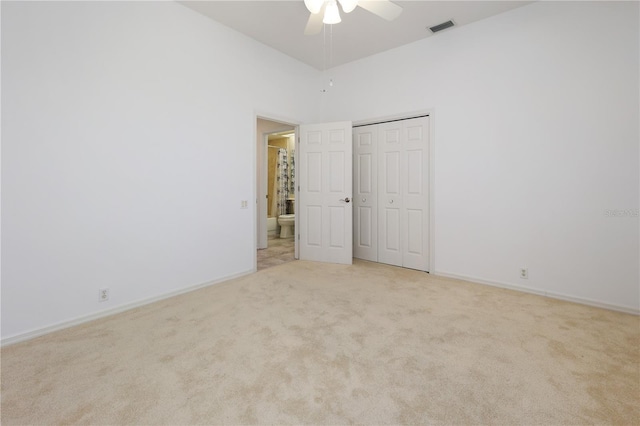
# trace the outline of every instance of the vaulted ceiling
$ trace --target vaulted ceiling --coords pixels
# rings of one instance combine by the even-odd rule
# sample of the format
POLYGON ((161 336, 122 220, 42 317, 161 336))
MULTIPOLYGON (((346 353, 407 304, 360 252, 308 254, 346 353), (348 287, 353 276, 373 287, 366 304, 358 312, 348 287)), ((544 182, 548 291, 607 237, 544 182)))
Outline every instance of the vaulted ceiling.
POLYGON ((184 5, 205 15, 256 40, 320 70, 326 69, 353 61, 428 37, 434 37, 441 33, 433 34, 428 28, 449 20, 454 22, 455 26, 444 31, 455 31, 456 27, 464 25, 531 3, 531 1, 393 1, 404 9, 395 21, 388 22, 359 7, 349 14, 341 13, 342 22, 333 26, 327 25, 321 34, 305 37, 304 32, 309 14, 302 0, 277 1, 181 1, 184 5))

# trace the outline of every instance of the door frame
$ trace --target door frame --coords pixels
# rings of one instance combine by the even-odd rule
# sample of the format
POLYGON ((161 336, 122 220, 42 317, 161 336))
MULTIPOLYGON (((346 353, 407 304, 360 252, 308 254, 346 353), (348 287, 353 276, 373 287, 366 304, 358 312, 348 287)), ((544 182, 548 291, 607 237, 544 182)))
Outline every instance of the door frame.
POLYGON ((377 117, 353 122, 353 127, 356 127, 398 120, 404 120, 429 115, 429 121, 429 192, 428 196, 429 204, 429 242, 429 273, 436 274, 435 250, 436 246, 435 241, 435 150, 435 109, 421 110, 398 114, 377 117))
MULTIPOLYGON (((255 201, 253 212, 253 226, 254 230, 253 249, 253 259, 254 271, 257 271, 257 251, 263 239, 266 244, 267 234, 267 202, 266 202, 268 173, 267 168, 267 154, 268 136, 269 134, 292 129, 295 133, 296 147, 297 143, 299 121, 288 117, 283 117, 277 114, 259 111, 254 111, 252 124, 253 144, 252 142, 253 172, 253 198, 255 201), (266 132, 258 133, 258 119, 282 125, 266 132)), ((295 258, 298 259, 298 241, 296 236, 295 241, 295 258)), ((297 160, 298 153, 296 148, 295 156, 296 168, 298 167, 297 160)), ((298 220, 296 215, 296 226, 298 220)))

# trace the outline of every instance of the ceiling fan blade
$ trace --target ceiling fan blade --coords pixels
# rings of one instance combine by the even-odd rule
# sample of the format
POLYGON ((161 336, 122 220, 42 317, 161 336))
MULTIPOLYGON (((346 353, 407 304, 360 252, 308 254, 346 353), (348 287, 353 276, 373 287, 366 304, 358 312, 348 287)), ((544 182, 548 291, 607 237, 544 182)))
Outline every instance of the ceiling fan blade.
POLYGON ((396 19, 401 13, 403 9, 399 6, 395 4, 388 0, 380 0, 366 1, 362 0, 357 2, 359 6, 368 11, 379 16, 380 17, 389 21, 396 19))
POLYGON ((323 20, 325 5, 323 5, 319 13, 314 14, 310 14, 304 33, 306 35, 315 35, 320 33, 323 27, 323 20))
POLYGON ((358 2, 358 0, 338 0, 338 1, 342 7, 343 12, 345 13, 349 13, 353 11, 357 6, 358 2))

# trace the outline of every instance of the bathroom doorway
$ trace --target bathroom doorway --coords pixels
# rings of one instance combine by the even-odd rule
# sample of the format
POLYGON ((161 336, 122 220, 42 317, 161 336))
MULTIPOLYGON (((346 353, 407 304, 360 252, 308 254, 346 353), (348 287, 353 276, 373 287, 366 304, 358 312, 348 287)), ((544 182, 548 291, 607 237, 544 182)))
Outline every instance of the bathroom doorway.
POLYGON ((257 123, 257 136, 258 142, 257 157, 257 191, 258 195, 257 212, 258 219, 257 230, 257 270, 263 269, 295 260, 296 256, 295 220, 296 172, 295 166, 296 160, 295 152, 296 128, 289 124, 258 118, 257 123))

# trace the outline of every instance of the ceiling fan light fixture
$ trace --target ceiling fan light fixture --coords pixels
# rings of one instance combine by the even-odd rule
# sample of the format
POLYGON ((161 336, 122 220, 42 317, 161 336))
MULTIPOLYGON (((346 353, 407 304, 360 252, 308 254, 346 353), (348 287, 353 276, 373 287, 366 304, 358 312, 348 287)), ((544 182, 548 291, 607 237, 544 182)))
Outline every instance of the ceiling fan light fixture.
POLYGON ((336 0, 331 0, 327 3, 323 20, 323 24, 336 24, 341 22, 341 20, 336 0))
POLYGON ((345 13, 349 13, 353 11, 357 6, 358 4, 358 0, 339 0, 340 4, 342 8, 345 13))
POLYGON ((324 0, 304 0, 305 6, 306 6, 310 13, 315 14, 319 13, 321 9, 324 2, 324 0))

